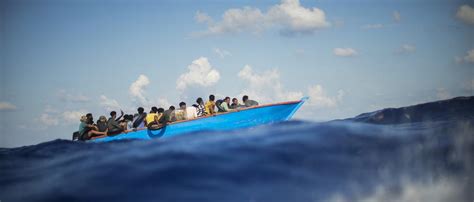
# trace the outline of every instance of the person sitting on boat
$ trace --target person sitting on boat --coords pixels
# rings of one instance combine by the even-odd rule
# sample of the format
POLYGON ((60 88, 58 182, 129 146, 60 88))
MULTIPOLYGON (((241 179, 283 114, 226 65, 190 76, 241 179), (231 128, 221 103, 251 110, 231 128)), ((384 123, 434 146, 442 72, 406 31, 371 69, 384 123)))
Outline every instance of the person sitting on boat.
MULTIPOLYGON (((120 133, 124 131, 123 127, 121 126, 120 125, 116 117, 116 113, 116 112, 114 111, 110 112, 110 114, 111 117, 108 119, 107 125, 108 127, 108 134, 111 135, 115 135, 120 133)), ((122 110, 122 114, 119 118, 123 116, 123 112, 122 110)))
POLYGON ((196 101, 197 105, 197 116, 199 117, 207 115, 204 103, 202 98, 200 96, 199 99, 198 97, 196 101))
POLYGON ((205 104, 205 111, 207 115, 212 115, 216 113, 215 109, 216 105, 215 100, 215 96, 211 94, 209 97, 209 99, 205 104))
POLYGON ((164 113, 165 110, 162 108, 158 108, 157 113, 159 117, 158 123, 159 122, 161 124, 165 124, 166 122, 165 118, 164 113))
POLYGON ((186 118, 187 120, 196 118, 198 117, 197 112, 198 109, 196 107, 192 106, 188 107, 186 107, 186 118))
POLYGON ((99 132, 106 132, 107 134, 108 129, 107 122, 107 118, 104 116, 100 116, 98 120, 97 121, 96 125, 98 129, 99 132))
POLYGON ((83 140, 87 140, 94 136, 106 135, 106 133, 104 132, 99 132, 96 126, 92 125, 93 124, 88 124, 88 120, 87 116, 81 116, 80 120, 79 131, 80 138, 79 139, 83 140))
POLYGON ((221 104, 220 103, 220 108, 224 111, 222 112, 226 112, 233 111, 233 109, 230 109, 230 105, 229 107, 230 101, 230 97, 225 97, 225 98, 221 104))
POLYGON ((87 122, 85 123, 92 125, 94 124, 93 117, 92 113, 88 113, 87 115, 86 113, 87 122))
POLYGON ((169 122, 173 122, 176 121, 176 117, 174 111, 175 111, 175 107, 174 106, 170 106, 169 109, 164 111, 164 118, 167 123, 169 122))
POLYGON ((131 131, 135 131, 137 129, 133 128, 132 120, 133 122, 133 115, 129 114, 125 114, 127 115, 124 115, 122 120, 119 123, 119 124, 122 128, 124 133, 125 132, 126 133, 131 131))
POLYGON ((145 126, 144 121, 146 117, 147 113, 145 111, 144 113, 144 108, 140 107, 137 110, 138 113, 133 116, 133 125, 132 123, 133 128, 144 128, 145 126))
POLYGON ((232 104, 230 105, 230 109, 237 109, 245 106, 240 105, 238 100, 237 98, 233 98, 232 100, 232 104))
POLYGON ((257 101, 252 100, 251 101, 247 95, 244 95, 242 99, 243 102, 246 108, 247 107, 257 106, 259 105, 257 101))
POLYGON ((184 102, 180 102, 179 105, 180 108, 175 110, 175 112, 174 110, 175 116, 177 121, 186 120, 186 103, 184 102))
POLYGON ((153 106, 149 114, 147 114, 145 121, 146 126, 148 129, 155 130, 161 128, 162 125, 159 122, 160 117, 161 119, 162 114, 159 115, 158 112, 158 108, 153 106))

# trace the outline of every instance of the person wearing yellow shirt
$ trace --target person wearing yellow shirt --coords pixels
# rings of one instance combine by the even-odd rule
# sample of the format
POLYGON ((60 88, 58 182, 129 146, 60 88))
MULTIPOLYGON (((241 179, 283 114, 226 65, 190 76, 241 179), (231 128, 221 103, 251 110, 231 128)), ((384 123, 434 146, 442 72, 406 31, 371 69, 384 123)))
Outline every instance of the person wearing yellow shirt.
POLYGON ((205 112, 209 115, 217 114, 216 113, 215 109, 216 105, 214 99, 215 101, 215 97, 214 95, 210 95, 209 98, 209 102, 208 100, 205 104, 205 112))
POLYGON ((145 124, 149 130, 150 129, 155 130, 160 128, 161 126, 161 124, 159 122, 160 119, 163 114, 162 113, 158 113, 158 109, 156 107, 152 107, 152 108, 149 114, 148 113, 145 119, 145 124))

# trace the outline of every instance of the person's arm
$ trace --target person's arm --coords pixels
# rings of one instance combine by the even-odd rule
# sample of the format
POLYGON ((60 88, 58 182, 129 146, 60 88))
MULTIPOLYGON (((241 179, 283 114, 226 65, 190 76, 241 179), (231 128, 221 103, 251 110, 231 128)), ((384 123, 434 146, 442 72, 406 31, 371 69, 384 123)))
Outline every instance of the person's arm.
POLYGON ((121 109, 120 112, 121 110, 121 115, 117 118, 114 120, 118 121, 123 117, 124 113, 121 109))

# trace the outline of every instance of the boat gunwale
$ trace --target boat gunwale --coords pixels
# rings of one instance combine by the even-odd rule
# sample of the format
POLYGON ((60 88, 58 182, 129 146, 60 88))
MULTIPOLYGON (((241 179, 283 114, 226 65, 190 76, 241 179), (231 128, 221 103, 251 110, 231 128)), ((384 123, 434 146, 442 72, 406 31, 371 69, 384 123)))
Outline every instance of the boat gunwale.
MULTIPOLYGON (((233 111, 225 112, 221 112, 211 115, 209 115, 198 117, 191 119, 177 121, 166 124, 164 127, 166 126, 187 122, 194 121, 207 118, 210 118, 227 114, 240 112, 243 111, 256 109, 280 105, 288 105, 303 102, 303 100, 298 100, 296 101, 289 101, 276 103, 261 105, 253 106, 235 110, 233 111)), ((93 140, 108 137, 118 136, 124 134, 128 134, 126 133, 122 133, 111 136, 105 135, 104 135, 92 137, 90 140, 93 140)), ((143 130, 148 130, 148 128, 144 127, 143 128, 139 128, 134 131, 129 131, 131 132, 135 132, 143 130)), ((160 128, 161 129, 156 129, 158 130, 162 129, 160 128)))

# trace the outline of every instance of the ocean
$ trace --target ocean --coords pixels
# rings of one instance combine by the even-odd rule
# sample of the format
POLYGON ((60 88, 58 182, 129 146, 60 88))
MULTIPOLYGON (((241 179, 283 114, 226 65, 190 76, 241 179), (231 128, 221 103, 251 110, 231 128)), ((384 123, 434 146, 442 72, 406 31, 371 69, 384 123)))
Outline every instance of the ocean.
POLYGON ((34 145, 15 148, 0 148, 0 202, 21 201, 195 201, 306 202, 340 202, 359 201, 368 202, 377 201, 398 202, 402 201, 459 202, 472 202, 474 198, 474 172, 473 168, 474 152, 474 97, 469 97, 394 109, 386 109, 361 115, 354 118, 317 123, 296 120, 246 129, 222 132, 205 131, 166 139, 120 141, 105 143, 85 143, 59 139, 34 145))

